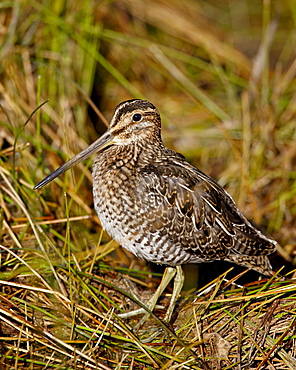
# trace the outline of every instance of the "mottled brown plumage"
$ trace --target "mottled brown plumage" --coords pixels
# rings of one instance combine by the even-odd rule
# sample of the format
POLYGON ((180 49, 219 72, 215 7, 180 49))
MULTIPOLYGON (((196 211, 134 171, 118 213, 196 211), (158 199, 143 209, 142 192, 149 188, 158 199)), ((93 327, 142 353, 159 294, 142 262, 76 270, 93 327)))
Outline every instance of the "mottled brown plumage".
MULTIPOLYGON (((239 211, 232 199, 218 183, 187 162, 182 155, 164 147, 161 137, 161 120, 157 110, 150 102, 143 100, 130 100, 117 105, 108 131, 89 147, 39 183, 35 188, 40 188, 68 169, 93 153, 98 151, 93 168, 93 191, 95 208, 104 229, 119 243, 138 257, 148 261, 173 267, 192 262, 209 262, 217 259, 231 261, 245 266, 266 275, 271 275, 272 271, 267 256, 275 250, 275 241, 269 239, 251 225, 239 211)), ((182 284, 180 268, 177 268, 178 277, 182 284)), ((165 319, 170 319, 170 311, 165 319)), ((174 292, 178 295, 180 287, 174 292)), ((173 276, 175 270, 170 269, 173 276)))

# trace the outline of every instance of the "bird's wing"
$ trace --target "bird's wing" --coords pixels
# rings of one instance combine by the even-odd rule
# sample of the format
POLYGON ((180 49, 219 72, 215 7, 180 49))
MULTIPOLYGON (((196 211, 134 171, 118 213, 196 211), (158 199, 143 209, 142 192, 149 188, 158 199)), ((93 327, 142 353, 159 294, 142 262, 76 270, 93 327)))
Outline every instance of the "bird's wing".
POLYGON ((223 258, 230 253, 244 254, 252 256, 269 254, 275 249, 274 242, 264 236, 249 223, 239 211, 231 197, 223 188, 212 179, 182 159, 178 157, 164 164, 161 162, 148 165, 143 169, 140 177, 139 190, 142 195, 141 203, 149 203, 147 209, 147 216, 150 220, 149 229, 153 232, 164 230, 171 236, 172 242, 178 241, 190 252, 200 255, 207 260, 223 258))

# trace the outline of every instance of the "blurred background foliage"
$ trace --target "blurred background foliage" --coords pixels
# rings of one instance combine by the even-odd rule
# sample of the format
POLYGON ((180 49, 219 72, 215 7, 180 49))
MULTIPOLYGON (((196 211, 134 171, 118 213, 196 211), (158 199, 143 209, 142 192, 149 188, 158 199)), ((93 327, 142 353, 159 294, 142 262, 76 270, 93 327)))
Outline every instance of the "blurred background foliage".
MULTIPOLYGON (((234 198, 245 215, 255 223, 259 223, 283 245, 295 244, 296 189, 295 184, 295 114, 296 108, 295 85, 295 29, 296 7, 294 1, 193 1, 145 1, 137 0, 113 1, 33 1, 17 0, 1 2, 0 59, 1 129, 0 144, 5 160, 11 164, 11 152, 4 152, 16 144, 18 150, 15 159, 15 177, 32 185, 92 141, 106 129, 102 116, 109 119, 115 106, 124 99, 139 97, 151 100, 160 110, 163 120, 163 135, 166 145, 182 153, 196 166, 219 181, 234 198), (23 126, 35 108, 48 98, 47 103, 23 126)), ((74 201, 69 210, 70 214, 93 214, 91 207, 90 172, 86 169, 86 180, 76 180, 73 171, 57 181, 63 190, 67 190, 74 201)), ((62 192, 56 193, 56 185, 52 185, 42 192, 56 204, 46 211, 59 217, 65 212, 62 192)), ((28 185, 19 191, 30 201, 30 208, 35 217, 42 217, 44 210, 41 199, 28 185)))

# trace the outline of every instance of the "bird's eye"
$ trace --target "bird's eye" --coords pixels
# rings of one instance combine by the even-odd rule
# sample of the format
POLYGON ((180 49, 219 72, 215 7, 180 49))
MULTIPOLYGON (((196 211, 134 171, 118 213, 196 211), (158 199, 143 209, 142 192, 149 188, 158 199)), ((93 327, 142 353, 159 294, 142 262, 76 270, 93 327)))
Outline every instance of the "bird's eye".
POLYGON ((134 114, 132 118, 133 118, 133 121, 137 122, 141 120, 142 119, 142 115, 138 113, 134 114))

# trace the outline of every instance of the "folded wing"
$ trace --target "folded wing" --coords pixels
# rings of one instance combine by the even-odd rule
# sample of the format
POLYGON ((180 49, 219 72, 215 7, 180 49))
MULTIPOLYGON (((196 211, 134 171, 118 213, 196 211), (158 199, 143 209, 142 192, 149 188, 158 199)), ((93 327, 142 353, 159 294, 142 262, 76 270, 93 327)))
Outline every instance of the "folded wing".
POLYGON ((150 221, 149 224, 150 232, 166 233, 173 243, 181 243, 188 253, 192 254, 192 261, 200 259, 207 261, 218 259, 236 259, 239 264, 244 256, 265 256, 275 251, 275 242, 265 236, 251 225, 240 212, 232 199, 224 189, 212 179, 180 158, 173 155, 171 161, 147 165, 142 171, 139 189, 143 196, 140 201, 144 203, 149 202, 147 209, 147 216, 150 221))

